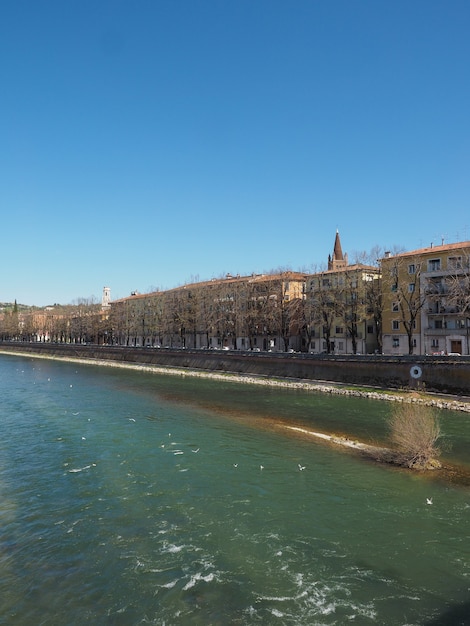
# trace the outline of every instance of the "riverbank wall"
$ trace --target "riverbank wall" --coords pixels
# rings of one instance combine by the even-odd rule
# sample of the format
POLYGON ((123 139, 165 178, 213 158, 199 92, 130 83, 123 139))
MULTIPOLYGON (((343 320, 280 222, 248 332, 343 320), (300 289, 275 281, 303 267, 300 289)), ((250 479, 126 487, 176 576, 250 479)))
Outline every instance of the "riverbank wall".
POLYGON ((2 342, 0 346, 0 352, 14 352, 64 358, 75 358, 92 360, 124 362, 168 368, 178 368, 289 379, 298 379, 311 381, 370 386, 392 389, 411 389, 466 396, 470 396, 470 357, 430 356, 409 356, 355 355, 313 355, 297 353, 268 353, 260 352, 133 348, 128 347, 16 342, 2 342))

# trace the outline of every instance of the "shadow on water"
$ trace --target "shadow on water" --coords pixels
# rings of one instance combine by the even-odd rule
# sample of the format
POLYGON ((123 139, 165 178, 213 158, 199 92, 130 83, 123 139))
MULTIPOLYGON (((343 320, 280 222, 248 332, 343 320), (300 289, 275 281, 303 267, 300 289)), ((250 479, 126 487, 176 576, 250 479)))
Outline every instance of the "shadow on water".
POLYGON ((457 605, 451 608, 436 618, 430 621, 426 621, 423 626, 470 626, 470 602, 467 602, 461 605, 457 605))

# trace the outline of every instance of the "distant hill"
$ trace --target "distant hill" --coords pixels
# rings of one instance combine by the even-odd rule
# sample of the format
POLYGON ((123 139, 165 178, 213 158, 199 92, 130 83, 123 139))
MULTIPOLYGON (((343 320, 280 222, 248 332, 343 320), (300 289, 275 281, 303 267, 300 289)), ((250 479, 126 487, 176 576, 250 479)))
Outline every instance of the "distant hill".
MULTIPOLYGON (((42 307, 39 307, 27 305, 17 303, 17 308, 18 312, 28 312, 42 307)), ((13 310, 15 305, 15 303, 7 302, 0 302, 0 311, 6 311, 13 310)))

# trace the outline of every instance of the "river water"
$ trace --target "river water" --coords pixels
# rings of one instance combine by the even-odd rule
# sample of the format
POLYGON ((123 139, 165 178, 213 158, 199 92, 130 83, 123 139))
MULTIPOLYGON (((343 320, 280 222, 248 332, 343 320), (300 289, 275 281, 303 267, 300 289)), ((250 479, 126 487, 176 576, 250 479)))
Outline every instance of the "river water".
MULTIPOLYGON (((453 625, 470 624, 470 488, 431 476, 411 473, 373 463, 307 438, 292 435, 279 424, 295 424, 329 432, 343 432, 374 443, 385 440, 385 420, 391 408, 388 403, 289 390, 1 355, 0 360, 1 425, 0 454, 0 623, 11 625, 119 625, 152 624, 171 626, 248 625, 453 625)), ((442 428, 451 447, 450 460, 469 465, 470 415, 449 412, 442 415, 442 428)))

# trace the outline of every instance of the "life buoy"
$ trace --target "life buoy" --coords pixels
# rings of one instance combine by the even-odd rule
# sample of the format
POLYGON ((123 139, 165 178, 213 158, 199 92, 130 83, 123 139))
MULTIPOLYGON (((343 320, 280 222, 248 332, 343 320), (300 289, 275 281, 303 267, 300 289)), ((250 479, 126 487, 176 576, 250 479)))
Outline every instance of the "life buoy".
POLYGON ((413 379, 417 379, 421 378, 422 374, 422 370, 420 366, 416 365, 413 365, 410 370, 410 374, 413 379))

